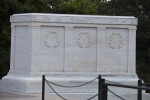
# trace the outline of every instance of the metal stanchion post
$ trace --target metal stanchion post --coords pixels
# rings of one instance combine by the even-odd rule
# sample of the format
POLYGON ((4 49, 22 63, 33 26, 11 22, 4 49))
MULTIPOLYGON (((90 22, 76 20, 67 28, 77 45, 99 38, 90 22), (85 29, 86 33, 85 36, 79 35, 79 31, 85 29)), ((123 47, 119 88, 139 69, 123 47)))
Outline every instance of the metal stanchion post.
POLYGON ((101 100, 105 100, 105 79, 102 79, 102 83, 101 94, 101 100))
POLYGON ((42 78, 42 100, 46 99, 44 98, 45 96, 45 75, 43 75, 42 78))
MULTIPOLYGON (((138 100, 142 100, 142 90, 140 89, 138 89, 138 93, 137 98, 138 100)), ((138 86, 142 86, 142 80, 138 80, 138 86)))
POLYGON ((104 90, 105 88, 104 93, 104 100, 107 100, 108 96, 108 85, 104 85, 104 90))
POLYGON ((98 100, 101 100, 101 95, 102 83, 102 79, 100 74, 98 78, 99 79, 98 82, 99 80, 98 85, 98 100))

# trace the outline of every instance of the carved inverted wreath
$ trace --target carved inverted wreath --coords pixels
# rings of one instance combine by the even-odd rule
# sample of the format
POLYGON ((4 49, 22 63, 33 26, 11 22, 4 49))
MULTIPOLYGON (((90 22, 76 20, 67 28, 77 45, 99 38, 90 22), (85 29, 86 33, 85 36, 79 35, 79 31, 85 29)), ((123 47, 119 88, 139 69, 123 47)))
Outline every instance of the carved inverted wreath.
POLYGON ((57 32, 52 32, 48 31, 45 35, 44 37, 44 41, 45 45, 49 48, 51 47, 55 48, 59 45, 60 41, 60 39, 57 32), (49 40, 48 37, 49 39, 50 34, 55 34, 55 39, 56 39, 55 43, 52 44, 49 40))
POLYGON ((77 42, 79 47, 81 48, 86 47, 84 48, 89 48, 91 46, 92 42, 92 36, 87 32, 80 32, 77 37, 77 42), (88 39, 88 41, 85 45, 81 42, 82 36, 84 34, 86 34, 88 39))
POLYGON ((113 33, 110 35, 109 42, 109 46, 113 49, 117 49, 115 48, 119 49, 122 48, 123 44, 123 40, 121 34, 119 33, 113 33), (115 44, 113 40, 115 36, 119 36, 119 40, 116 46, 116 44, 115 44))

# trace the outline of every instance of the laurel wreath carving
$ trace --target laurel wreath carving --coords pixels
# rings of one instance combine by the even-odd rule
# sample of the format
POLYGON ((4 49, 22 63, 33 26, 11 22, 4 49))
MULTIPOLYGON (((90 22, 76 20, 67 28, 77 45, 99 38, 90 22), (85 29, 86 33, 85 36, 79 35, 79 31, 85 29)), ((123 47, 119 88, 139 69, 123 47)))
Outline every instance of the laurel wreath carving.
POLYGON ((82 48, 89 48, 91 46, 92 42, 92 38, 91 34, 90 34, 87 32, 80 32, 77 37, 77 42, 79 47, 82 48), (86 34, 88 39, 88 42, 85 44, 83 44, 81 40, 82 39, 82 35, 85 34, 86 34))
POLYGON ((57 32, 52 32, 48 31, 45 35, 44 37, 44 41, 45 45, 49 48, 51 47, 55 48, 59 45, 60 41, 60 39, 57 32), (51 41, 48 40, 50 39, 48 39, 50 35, 51 34, 55 34, 55 38, 56 40, 52 45, 51 41))
POLYGON ((123 39, 120 33, 112 33, 110 36, 109 41, 109 46, 113 49, 117 49, 115 48, 119 49, 122 48, 123 44, 123 39), (113 42, 115 41, 113 41, 115 36, 119 36, 119 40, 117 44, 117 45, 113 42))

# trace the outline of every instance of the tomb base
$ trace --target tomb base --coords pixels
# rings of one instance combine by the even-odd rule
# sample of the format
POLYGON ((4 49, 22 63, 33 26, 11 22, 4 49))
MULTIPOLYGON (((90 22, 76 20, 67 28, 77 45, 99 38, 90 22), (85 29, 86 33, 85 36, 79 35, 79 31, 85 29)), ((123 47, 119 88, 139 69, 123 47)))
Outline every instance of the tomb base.
MULTIPOLYGON (((28 93, 41 93, 42 89, 42 75, 45 74, 48 81, 61 85, 68 86, 74 86, 86 83, 98 77, 98 75, 102 75, 102 78, 104 78, 109 82, 115 82, 121 84, 132 85, 137 86, 137 81, 138 79, 136 74, 118 73, 102 72, 92 73, 84 73, 76 72, 72 73, 68 72, 63 72, 55 73, 57 72, 49 73, 31 73, 29 74, 21 72, 10 71, 7 76, 3 77, 3 78, 0 82, 0 88, 1 90, 17 92, 28 93)), ((96 80, 86 85, 80 87, 70 88, 59 87, 51 84, 51 85, 55 90, 57 92, 61 95, 65 97, 71 97, 83 100, 87 99, 93 96, 98 93, 98 79, 96 79, 96 80)), ((108 87, 110 90, 117 94, 125 99, 133 100, 137 98, 137 90, 131 89, 122 88, 114 87, 108 87)), ((49 86, 45 82, 46 87, 45 88, 45 92, 48 93, 56 95, 49 86)), ((118 98, 109 92, 108 95, 108 100, 119 100, 118 98)), ((143 91, 143 96, 144 100, 150 100, 148 99, 150 96, 143 91)), ((92 99, 95 100, 97 100, 97 97, 96 97, 92 99)))
MULTIPOLYGON (((64 72, 55 73, 57 72, 51 73, 35 73, 29 74, 21 72, 10 71, 7 76, 3 77, 3 78, 0 82, 0 89, 11 91, 21 92, 28 93, 41 93, 42 87, 41 89, 42 83, 42 75, 45 74, 48 81, 53 82, 57 84, 68 86, 77 85, 83 84, 92 80, 98 77, 98 75, 102 75, 102 77, 111 82, 111 81, 113 82, 130 85, 137 85, 137 81, 138 79, 136 75, 136 74, 116 73, 85 73, 75 72, 77 73, 68 72, 62 73, 64 72)), ((52 85, 56 91, 64 93, 97 93, 98 91, 98 79, 96 79, 96 80, 86 85, 81 87, 69 88, 59 87, 52 85)), ((120 90, 123 88, 117 88, 110 87, 113 91, 121 93, 122 92, 127 92, 134 93, 134 90, 131 89, 129 92, 128 89, 120 90)), ((49 92, 53 93, 50 88, 49 88, 46 83, 46 92, 49 92)))

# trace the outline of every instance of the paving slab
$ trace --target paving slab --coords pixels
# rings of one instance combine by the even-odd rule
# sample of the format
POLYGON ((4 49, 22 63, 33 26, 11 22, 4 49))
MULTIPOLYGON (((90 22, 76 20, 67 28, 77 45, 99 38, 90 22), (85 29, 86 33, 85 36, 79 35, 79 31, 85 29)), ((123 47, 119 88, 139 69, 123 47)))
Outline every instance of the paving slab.
MULTIPOLYGON (((41 94, 28 94, 22 93, 12 92, 4 91, 0 91, 0 100, 43 100, 41 98, 41 94)), ((62 100, 62 99, 55 95, 51 94, 46 94, 45 96, 45 100, 62 100)), ((69 100, 81 100, 79 99, 73 98, 65 97, 66 98, 69 100)))

